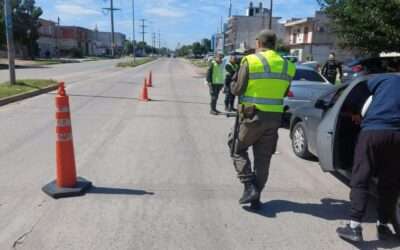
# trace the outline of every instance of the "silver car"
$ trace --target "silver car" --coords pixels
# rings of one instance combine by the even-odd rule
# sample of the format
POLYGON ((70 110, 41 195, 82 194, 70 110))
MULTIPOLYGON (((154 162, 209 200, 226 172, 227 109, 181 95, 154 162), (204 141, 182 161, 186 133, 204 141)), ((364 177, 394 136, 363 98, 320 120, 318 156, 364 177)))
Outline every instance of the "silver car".
MULTIPOLYGON (((312 156, 318 157, 319 163, 323 171, 328 172, 337 172, 343 177, 350 179, 353 162, 354 152, 358 135, 361 129, 359 124, 353 122, 352 116, 353 112, 360 113, 364 104, 370 95, 366 82, 374 75, 358 77, 350 83, 335 88, 316 99, 312 102, 297 109, 293 114, 290 127, 290 135, 292 142, 292 147, 295 154, 302 158, 308 158, 312 156)), ((400 235, 400 194, 393 212, 393 219, 392 223, 398 235, 400 235)))
POLYGON ((284 124, 288 126, 292 112, 299 107, 312 102, 312 100, 334 88, 334 86, 327 81, 321 74, 311 68, 307 66, 297 65, 296 75, 293 80, 289 91, 287 96, 284 100, 284 106, 285 110, 284 119, 284 124))

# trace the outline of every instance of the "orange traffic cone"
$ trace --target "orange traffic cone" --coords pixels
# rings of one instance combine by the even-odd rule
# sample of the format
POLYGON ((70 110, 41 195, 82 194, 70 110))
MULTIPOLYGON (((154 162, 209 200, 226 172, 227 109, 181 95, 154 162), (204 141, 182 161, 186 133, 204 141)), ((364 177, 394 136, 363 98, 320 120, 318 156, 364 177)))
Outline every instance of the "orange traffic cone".
POLYGON ((149 74, 148 87, 152 87, 152 72, 151 70, 149 74))
POLYGON ((145 79, 141 93, 140 97, 139 98, 140 101, 144 101, 145 102, 150 101, 149 96, 148 98, 148 93, 147 78, 145 78, 145 79))
POLYGON ((57 136, 56 141, 56 180, 44 186, 42 190, 47 194, 54 198, 70 197, 73 196, 83 195, 87 189, 91 187, 91 183, 84 179, 76 176, 76 171, 74 151, 69 103, 69 98, 66 93, 63 81, 59 86, 56 98, 56 117, 57 121, 56 132, 57 136))

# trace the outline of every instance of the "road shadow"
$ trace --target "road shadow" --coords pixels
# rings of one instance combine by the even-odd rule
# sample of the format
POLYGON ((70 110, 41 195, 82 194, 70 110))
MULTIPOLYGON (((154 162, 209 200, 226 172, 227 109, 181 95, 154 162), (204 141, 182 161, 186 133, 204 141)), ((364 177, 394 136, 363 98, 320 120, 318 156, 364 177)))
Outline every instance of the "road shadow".
MULTIPOLYGON (((278 214, 288 212, 308 215, 326 220, 332 221, 337 220, 347 220, 350 209, 350 202, 342 200, 333 199, 325 198, 321 199, 321 203, 299 203, 290 201, 282 200, 273 200, 262 204, 261 209, 256 211, 251 209, 248 205, 243 207, 246 211, 260 215, 269 218, 276 218, 278 214)), ((370 209, 365 219, 366 222, 375 222, 376 216, 370 216, 369 212, 373 213, 370 209)))
MULTIPOLYGON (((132 100, 139 101, 139 98, 129 97, 111 96, 93 95, 75 94, 68 94, 68 96, 73 97, 80 97, 95 98, 108 99, 125 100, 132 100)), ((56 95, 53 93, 48 93, 54 95, 56 95)))
MULTIPOLYGON (((123 100, 127 100, 140 101, 140 99, 139 98, 131 97, 110 96, 96 95, 75 94, 74 94, 72 93, 73 94, 68 94, 68 96, 73 97, 80 97, 93 98, 108 99, 123 100)), ((162 99, 150 99, 151 102, 158 102, 173 103, 192 104, 205 105, 209 105, 209 103, 203 102, 183 101, 178 100, 162 99)), ((48 93, 48 95, 56 95, 56 93, 48 93)))
POLYGON ((130 189, 124 188, 118 188, 102 187, 98 187, 94 186, 90 188, 90 190, 86 193, 91 194, 98 194, 117 195, 134 195, 138 196, 145 195, 154 195, 154 193, 143 190, 130 189))
MULTIPOLYGON (((350 207, 350 202, 336 199, 325 198, 321 199, 321 203, 300 203, 282 200, 273 200, 262 204, 260 210, 254 210, 247 206, 243 207, 246 211, 269 218, 276 218, 278 214, 288 212, 308 215, 330 221, 334 221, 336 220, 343 221, 348 220, 348 216, 350 207)), ((400 239, 395 237, 387 241, 382 241, 376 240, 370 241, 366 241, 359 243, 354 243, 348 242, 357 248, 365 250, 382 249, 391 249, 400 247, 400 239)), ((371 197, 367 213, 364 219, 364 222, 371 223, 375 223, 377 218, 376 213, 376 201, 371 197)))
POLYGON ((376 240, 370 241, 365 241, 358 243, 357 243, 346 241, 347 242, 356 248, 360 249, 361 250, 368 250, 387 249, 398 249, 399 246, 400 248, 400 239, 393 237, 392 239, 385 241, 376 240))
MULTIPOLYGON (((42 65, 16 65, 15 68, 18 69, 36 69, 45 68, 49 68, 49 67, 42 65)), ((8 70, 9 68, 8 64, 0 64, 0 70, 8 70)))

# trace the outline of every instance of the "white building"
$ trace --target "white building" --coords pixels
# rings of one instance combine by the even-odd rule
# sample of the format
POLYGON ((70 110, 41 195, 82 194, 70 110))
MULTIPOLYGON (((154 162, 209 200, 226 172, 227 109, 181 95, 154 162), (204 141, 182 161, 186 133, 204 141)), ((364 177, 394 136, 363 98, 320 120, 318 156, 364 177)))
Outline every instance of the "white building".
MULTIPOLYGON (((256 38, 259 33, 264 29, 268 29, 270 20, 270 10, 263 7, 261 2, 258 7, 254 7, 251 1, 249 7, 244 16, 236 15, 229 18, 227 26, 225 33, 225 51, 228 52, 238 50, 246 50, 255 48, 256 38)), ((278 39, 284 39, 285 33, 285 26, 278 21, 282 18, 276 17, 272 17, 272 29, 277 35, 278 39)))

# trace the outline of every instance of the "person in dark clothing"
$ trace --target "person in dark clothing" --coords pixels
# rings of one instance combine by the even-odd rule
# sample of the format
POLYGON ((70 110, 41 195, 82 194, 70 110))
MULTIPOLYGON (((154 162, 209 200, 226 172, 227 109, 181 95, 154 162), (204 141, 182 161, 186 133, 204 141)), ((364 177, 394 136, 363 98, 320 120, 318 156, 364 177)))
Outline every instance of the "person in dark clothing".
POLYGON ((217 54, 215 59, 211 62, 207 72, 207 79, 206 79, 209 87, 211 99, 210 106, 210 114, 215 115, 221 114, 220 113, 216 107, 217 105, 219 94, 224 85, 225 76, 224 73, 223 55, 221 54, 217 54))
POLYGON ((341 80, 343 77, 342 65, 337 60, 336 62, 335 54, 333 53, 331 53, 328 60, 324 65, 321 72, 324 77, 327 78, 328 81, 334 85, 335 85, 337 77, 337 73, 339 72, 339 76, 341 80))
POLYGON ((240 65, 238 63, 237 58, 234 54, 230 57, 230 61, 226 64, 225 69, 225 84, 224 88, 225 98, 225 111, 231 112, 233 111, 237 111, 234 107, 235 97, 231 92, 231 84, 233 80, 234 82, 234 78, 238 71, 240 65))
MULTIPOLYGON (((396 199, 400 191, 400 95, 400 76, 393 74, 386 74, 377 76, 368 81, 367 85, 372 97, 370 104, 361 123, 361 129, 355 150, 354 161, 354 165, 352 170, 351 189, 350 200, 351 198, 350 223, 345 226, 337 229, 338 235, 344 239, 357 242, 363 240, 361 222, 365 214, 367 206, 369 185, 371 178, 376 174, 378 178, 378 212, 377 233, 378 239, 386 239, 392 237, 393 233, 388 225, 392 219, 392 213, 395 205, 396 199)), ((400 72, 400 66, 395 70, 400 72)))

